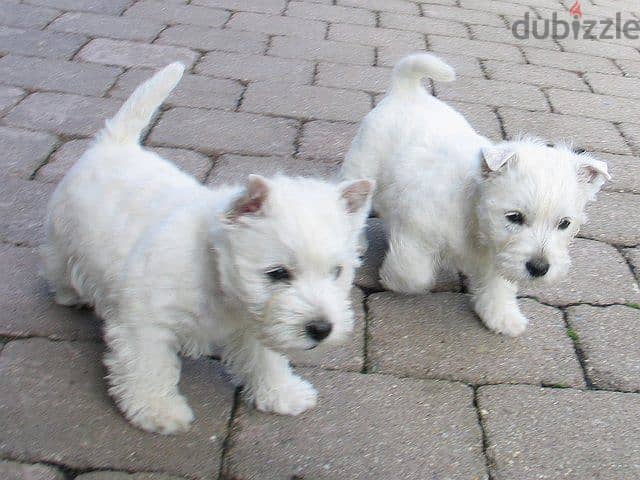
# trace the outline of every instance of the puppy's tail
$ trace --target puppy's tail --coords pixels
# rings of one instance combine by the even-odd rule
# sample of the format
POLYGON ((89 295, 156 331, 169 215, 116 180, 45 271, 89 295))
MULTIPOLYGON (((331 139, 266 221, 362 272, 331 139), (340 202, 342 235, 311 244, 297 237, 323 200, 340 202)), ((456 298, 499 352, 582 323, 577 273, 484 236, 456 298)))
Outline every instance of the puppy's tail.
POLYGON ((113 118, 106 121, 105 127, 99 135, 97 139, 123 144, 135 144, 139 143, 141 133, 148 124, 156 111, 179 82, 183 74, 185 67, 182 63, 176 62, 169 65, 138 86, 113 118))
POLYGON ((402 93, 411 93, 423 88, 421 82, 422 78, 427 77, 431 78, 437 81, 442 81, 447 82, 455 80, 455 72, 453 68, 436 56, 428 53, 416 53, 407 56, 400 60, 394 67, 392 78, 391 95, 402 93))

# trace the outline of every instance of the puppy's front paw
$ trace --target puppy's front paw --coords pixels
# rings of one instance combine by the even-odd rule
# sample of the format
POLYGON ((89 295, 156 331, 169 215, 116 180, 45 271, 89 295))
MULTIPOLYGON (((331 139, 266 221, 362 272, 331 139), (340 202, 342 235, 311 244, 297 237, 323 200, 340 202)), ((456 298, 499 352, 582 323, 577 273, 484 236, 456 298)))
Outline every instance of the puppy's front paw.
POLYGON ((503 334, 511 337, 515 337, 521 335, 525 331, 528 324, 528 319, 520 312, 518 308, 512 308, 500 305, 494 305, 478 303, 475 308, 476 312, 488 329, 498 333, 503 334))
POLYGON ((148 400, 146 404, 137 410, 130 409, 124 413, 134 425, 146 431, 164 434, 172 434, 187 431, 194 419, 194 414, 184 398, 180 395, 169 397, 158 397, 148 400))
POLYGON ((257 388, 254 397, 254 402, 257 409, 264 412, 273 412, 285 415, 290 415, 295 416, 315 406, 317 402, 317 392, 313 386, 305 380, 297 376, 293 375, 283 384, 275 386, 267 385, 263 385, 257 388))

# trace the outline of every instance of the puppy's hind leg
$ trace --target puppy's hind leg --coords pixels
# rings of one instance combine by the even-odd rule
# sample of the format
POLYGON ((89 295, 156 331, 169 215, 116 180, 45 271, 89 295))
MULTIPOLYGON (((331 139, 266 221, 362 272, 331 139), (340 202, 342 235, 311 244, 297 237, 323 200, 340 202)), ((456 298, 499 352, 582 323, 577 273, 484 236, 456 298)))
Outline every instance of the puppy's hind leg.
POLYGON ((42 275, 48 283, 50 288, 54 294, 54 299, 57 304, 65 306, 74 306, 83 304, 80 296, 71 283, 70 274, 70 262, 65 253, 50 244, 40 247, 40 253, 42 261, 42 275))
POLYGON ((439 248, 426 243, 419 234, 409 233, 401 229, 392 228, 389 234, 389 248, 380 271, 380 279, 383 286, 392 291, 400 293, 412 294, 424 292, 429 290, 434 286, 439 257, 439 248))
POLYGON ((179 345, 173 333, 165 328, 152 326, 139 327, 115 325, 107 322, 105 336, 109 349, 105 357, 104 362, 108 370, 109 391, 127 419, 136 426, 147 431, 171 434, 187 430, 195 417, 185 399, 180 393, 177 386, 179 381, 181 364, 178 355, 179 345))

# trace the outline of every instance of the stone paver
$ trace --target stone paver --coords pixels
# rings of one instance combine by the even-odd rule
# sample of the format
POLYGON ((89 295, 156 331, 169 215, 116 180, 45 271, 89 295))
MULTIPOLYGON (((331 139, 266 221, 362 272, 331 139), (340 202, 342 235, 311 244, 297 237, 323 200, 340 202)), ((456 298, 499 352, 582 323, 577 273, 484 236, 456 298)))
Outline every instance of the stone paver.
POLYGON ((521 288, 520 295, 534 297, 545 303, 556 305, 569 305, 583 303, 602 305, 617 303, 637 302, 640 298, 638 286, 623 257, 614 247, 598 241, 583 239, 576 239, 570 249, 572 264, 568 276, 555 284, 525 287, 521 288))
POLYGON ((569 308, 567 318, 571 327, 576 333, 580 347, 584 353, 588 376, 593 384, 598 388, 632 391, 640 391, 640 352, 637 346, 637 340, 640 335, 640 304, 633 307, 624 306, 596 307, 584 305, 569 308))
POLYGON ((283 155, 292 153, 297 121, 292 120, 266 117, 249 113, 235 113, 212 110, 192 109, 179 107, 166 112, 149 136, 149 143, 158 146, 172 146, 186 148, 195 148, 205 151, 217 152, 221 151, 241 153, 252 155, 271 155, 278 154, 283 155))
POLYGON ((46 90, 87 95, 102 95, 114 84, 118 76, 123 72, 121 68, 51 59, 43 59, 35 57, 27 57, 8 55, 0 59, 0 75, 5 83, 31 89, 46 90))
POLYGON ((381 293, 369 296, 368 305, 370 316, 369 327, 368 358, 372 371, 429 378, 443 378, 477 384, 490 383, 530 383, 534 384, 584 386, 583 376, 571 340, 567 335, 562 315, 559 310, 528 300, 521 301, 522 312, 531 320, 527 330, 520 338, 510 338, 494 334, 484 327, 472 311, 466 294, 440 293, 416 296, 404 296, 388 293, 381 293))
MULTIPOLYGON (((486 480, 489 466, 492 480, 638 478, 640 438, 637 427, 640 380, 638 347, 640 312, 640 216, 640 54, 638 40, 516 39, 510 27, 528 11, 532 18, 568 17, 571 0, 4 0, 0 5, 0 217, 0 473, 1 479, 162 480, 217 478, 223 465, 226 479, 405 478, 486 480), (496 141, 524 132, 555 142, 565 140, 607 162, 614 178, 606 184, 570 252, 574 263, 568 276, 554 285, 521 285, 521 304, 532 324, 521 338, 510 339, 490 333, 472 312, 463 277, 456 272, 441 271, 432 293, 403 297, 384 291, 377 278, 387 248, 383 223, 370 217, 366 233, 369 247, 356 274, 352 300, 356 316, 354 333, 345 344, 291 355, 292 362, 320 388, 318 407, 296 418, 260 414, 234 402, 234 389, 215 361, 187 362, 181 386, 199 417, 191 433, 170 438, 143 433, 127 425, 107 395, 100 358, 100 322, 90 310, 56 307, 38 273, 45 207, 56 184, 91 143, 90 137, 117 111, 131 91, 155 70, 177 59, 187 64, 187 73, 150 124, 144 143, 207 186, 244 182, 249 173, 315 176, 334 180, 362 117, 385 95, 394 64, 406 54, 427 49, 452 64, 459 78, 453 83, 425 82, 425 88, 463 114, 478 132, 496 141)), ((640 18, 636 0, 580 1, 585 19, 601 19, 621 11, 624 18, 640 18)))
POLYGON ((64 476, 62 472, 52 467, 40 464, 26 464, 9 461, 0 461, 0 477, 4 480, 64 480, 64 476))
POLYGON ((0 149, 3 153, 0 163, 3 176, 8 175, 17 177, 28 180, 38 167, 43 164, 57 143, 57 138, 49 134, 0 126, 0 149))
POLYGON ((630 420, 640 415, 640 396, 622 393, 582 391, 562 389, 543 389, 531 386, 488 386, 479 388, 478 401, 487 438, 488 449, 487 453, 492 462, 494 478, 501 480, 511 479, 526 480, 555 478, 624 480, 640 476, 640 450, 628 446, 637 444, 640 433, 640 424, 630 420))
POLYGON ((296 418, 266 415, 242 408, 234 422, 230 449, 225 467, 226 474, 232 478, 299 478, 332 479, 338 476, 353 479, 384 478, 484 478, 485 468, 481 453, 481 437, 472 403, 472 393, 469 387, 454 383, 401 379, 390 376, 366 376, 355 373, 302 372, 319 390, 319 407, 296 418))
POLYGON ((156 471, 205 479, 218 475, 221 450, 231 409, 233 389, 220 372, 216 362, 206 360, 184 362, 180 386, 195 412, 196 419, 188 434, 171 436, 150 435, 129 425, 117 410, 111 399, 107 396, 100 357, 103 347, 97 344, 78 342, 53 342, 42 338, 9 342, 0 355, 0 417, 2 421, 0 432, 0 454, 19 458, 25 461, 39 460, 61 462, 78 469, 100 469, 156 471), (184 451, 187 455, 175 455, 184 451))
POLYGON ((509 138, 514 138, 519 134, 525 133, 539 136, 546 140, 556 142, 561 141, 570 142, 576 147, 580 147, 590 151, 601 151, 624 154, 632 153, 630 149, 616 127, 611 123, 604 120, 585 118, 572 115, 565 115, 554 113, 537 113, 533 115, 528 111, 517 108, 502 107, 498 110, 503 122, 505 130, 509 138))
POLYGON ((89 311, 62 307, 55 305, 44 280, 39 277, 40 259, 37 249, 18 247, 0 244, 0 264, 6 280, 0 284, 0 336, 13 337, 46 336, 53 339, 92 340, 99 338, 99 323, 89 311))
POLYGON ((41 92, 36 92, 26 98, 5 117, 6 123, 25 128, 46 130, 54 133, 72 136, 89 136, 94 134, 103 126, 105 119, 109 118, 115 114, 122 104, 120 100, 89 97, 68 94, 41 92))
POLYGON ((272 176, 277 174, 311 176, 330 178, 334 176, 338 168, 336 161, 329 159, 322 159, 313 161, 309 159, 298 159, 290 157, 260 157, 243 155, 225 154, 216 159, 206 184, 214 185, 227 184, 237 184, 245 182, 249 174, 256 173, 268 176, 272 176))
POLYGON ((640 196, 628 193, 602 192, 598 195, 598 200, 590 205, 587 210, 589 221, 581 229, 580 234, 585 237, 607 242, 613 244, 628 246, 640 245, 640 231, 638 227, 640 223, 640 196))
POLYGON ((78 58, 85 61, 103 64, 130 67, 134 66, 155 68, 162 67, 174 61, 180 61, 189 67, 198 59, 199 54, 187 48, 164 45, 149 45, 119 40, 95 39, 88 44, 78 53, 78 58))

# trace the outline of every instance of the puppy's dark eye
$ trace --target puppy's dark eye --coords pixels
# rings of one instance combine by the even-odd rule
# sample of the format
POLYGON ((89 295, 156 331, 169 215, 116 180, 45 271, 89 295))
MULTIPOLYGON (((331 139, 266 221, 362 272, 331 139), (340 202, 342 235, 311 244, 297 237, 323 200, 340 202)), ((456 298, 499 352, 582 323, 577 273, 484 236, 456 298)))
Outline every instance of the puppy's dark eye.
POLYGON ((266 275, 273 281, 287 281, 291 279, 291 275, 290 271, 286 268, 282 266, 279 266, 266 271, 266 275))
POLYGON ((332 272, 335 279, 339 278, 342 273, 343 269, 344 268, 340 265, 334 268, 332 272))
POLYGON ((568 218, 564 218, 559 222, 558 227, 559 230, 564 230, 568 228, 570 226, 571 222, 568 218))
POLYGON ((505 215, 506 219, 510 222, 514 224, 521 225, 523 224, 525 220, 525 216, 520 212, 516 211, 510 211, 512 212, 507 212, 505 215))

